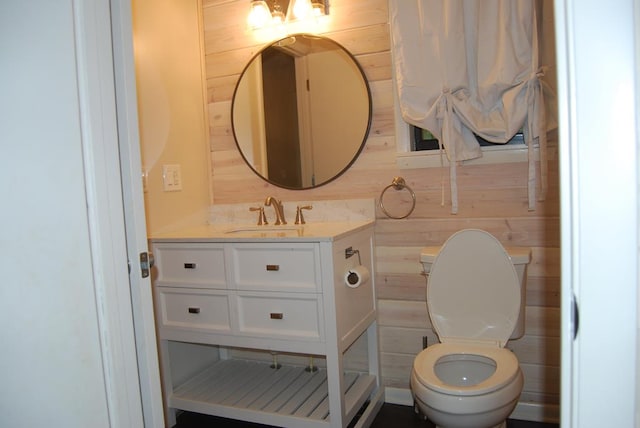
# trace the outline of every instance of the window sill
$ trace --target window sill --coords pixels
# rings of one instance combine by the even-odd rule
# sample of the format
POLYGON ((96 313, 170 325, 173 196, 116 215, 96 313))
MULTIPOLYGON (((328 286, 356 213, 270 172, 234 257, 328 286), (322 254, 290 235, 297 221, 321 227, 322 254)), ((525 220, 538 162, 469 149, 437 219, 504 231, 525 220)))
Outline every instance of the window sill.
MULTIPOLYGON (((476 159, 460 162, 461 165, 478 165, 528 162, 528 148, 524 145, 517 145, 509 147, 484 147, 482 150, 483 156, 476 159)), ((396 161, 398 169, 410 169, 431 168, 450 165, 445 153, 442 153, 442 162, 440 152, 436 150, 431 151, 411 152, 401 152, 396 154, 396 161)), ((534 155, 537 162, 539 159, 539 148, 535 146, 534 155)))

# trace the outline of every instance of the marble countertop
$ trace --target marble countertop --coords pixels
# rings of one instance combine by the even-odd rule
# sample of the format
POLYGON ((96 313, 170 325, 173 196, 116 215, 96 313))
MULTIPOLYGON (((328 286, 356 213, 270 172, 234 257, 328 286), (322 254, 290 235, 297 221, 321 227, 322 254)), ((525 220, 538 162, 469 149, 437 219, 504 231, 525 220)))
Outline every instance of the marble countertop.
POLYGON ((213 224, 198 226, 193 226, 170 232, 156 234, 148 238, 153 242, 278 242, 307 242, 334 241, 348 234, 373 226, 375 220, 361 220, 357 221, 308 223, 303 225, 288 224, 284 225, 265 225, 226 223, 213 224))

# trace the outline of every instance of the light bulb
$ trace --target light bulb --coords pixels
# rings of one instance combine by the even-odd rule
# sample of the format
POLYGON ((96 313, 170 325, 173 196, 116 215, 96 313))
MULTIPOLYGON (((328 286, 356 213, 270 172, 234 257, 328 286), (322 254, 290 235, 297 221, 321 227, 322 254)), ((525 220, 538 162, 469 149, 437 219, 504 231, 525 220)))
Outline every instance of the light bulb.
POLYGON ((293 7, 293 16, 297 19, 301 20, 311 16, 312 12, 312 6, 310 0, 294 0, 293 7))
POLYGON ((276 1, 273 5, 273 10, 272 15, 271 13, 273 23, 277 25, 282 24, 283 24, 285 20, 285 16, 279 3, 276 1))
POLYGON ((313 11, 313 16, 315 17, 319 17, 325 15, 325 6, 322 2, 318 1, 313 1, 312 5, 313 11))
POLYGON ((248 24, 253 28, 259 28, 265 26, 271 18, 271 14, 269 8, 264 0, 252 0, 250 7, 250 11, 248 17, 248 24))

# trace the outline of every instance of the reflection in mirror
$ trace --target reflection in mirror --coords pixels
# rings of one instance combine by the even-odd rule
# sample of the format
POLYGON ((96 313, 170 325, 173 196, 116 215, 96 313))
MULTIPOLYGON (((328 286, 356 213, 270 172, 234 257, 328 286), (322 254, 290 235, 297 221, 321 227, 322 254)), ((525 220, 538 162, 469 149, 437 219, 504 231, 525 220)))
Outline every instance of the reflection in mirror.
POLYGON ((363 72, 351 54, 334 41, 323 37, 299 34, 275 42, 258 53, 249 63, 241 75, 234 94, 232 109, 232 126, 237 145, 245 161, 262 178, 275 185, 290 189, 309 189, 327 183, 339 176, 354 162, 365 143, 371 123, 371 100, 369 87, 363 72))

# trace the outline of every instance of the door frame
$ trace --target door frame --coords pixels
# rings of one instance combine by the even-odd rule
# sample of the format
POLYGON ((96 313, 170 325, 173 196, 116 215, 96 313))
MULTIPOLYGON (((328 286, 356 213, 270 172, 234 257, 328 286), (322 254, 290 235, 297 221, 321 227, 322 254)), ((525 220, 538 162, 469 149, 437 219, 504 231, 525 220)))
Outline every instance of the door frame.
POLYGON ((134 65, 131 13, 131 0, 88 0, 74 3, 78 80, 87 201, 89 216, 96 300, 109 421, 110 426, 149 427, 165 427, 157 351, 150 278, 141 278, 138 255, 148 249, 143 198, 134 65))
POLYGON ((124 217, 123 183, 120 174, 119 142, 115 87, 114 60, 113 56, 111 6, 109 0, 73 1, 73 11, 80 123, 82 139, 86 201, 94 278, 95 302, 97 313, 105 390, 110 426, 143 426, 143 414, 135 345, 137 339, 134 334, 131 296, 129 284, 124 217))
POLYGON ((561 240, 561 379, 561 427, 634 426, 638 426, 637 406, 638 388, 638 150, 638 88, 635 74, 638 66, 634 22, 639 22, 633 0, 556 0, 555 6, 560 138, 561 240), (573 316, 575 300, 578 317, 573 316))

